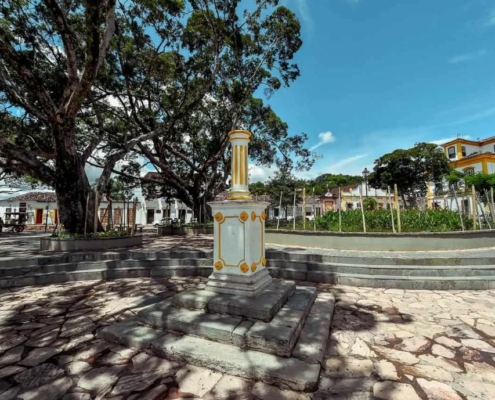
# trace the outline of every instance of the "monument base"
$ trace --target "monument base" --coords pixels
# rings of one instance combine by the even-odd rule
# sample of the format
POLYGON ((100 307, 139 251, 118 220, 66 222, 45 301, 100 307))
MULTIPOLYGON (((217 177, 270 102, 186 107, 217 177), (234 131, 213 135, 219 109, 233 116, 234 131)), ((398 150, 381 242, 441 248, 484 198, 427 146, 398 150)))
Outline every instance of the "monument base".
POLYGON ((255 297, 248 297, 243 294, 228 294, 213 292, 207 289, 205 290, 187 290, 173 297, 173 306, 191 309, 205 310, 212 313, 225 314, 261 320, 267 322, 269 322, 286 302, 294 293, 296 287, 294 283, 276 280, 272 282, 270 277, 269 286, 264 289, 255 297))
POLYGON ((257 296, 272 283, 272 279, 267 270, 262 268, 257 274, 245 276, 241 275, 213 274, 209 277, 205 290, 218 293, 251 297, 257 296))
POLYGON ((328 341, 335 299, 331 293, 317 293, 314 287, 297 287, 291 282, 274 280, 258 297, 252 298, 244 296, 221 294, 205 290, 189 290, 140 310, 136 316, 104 328, 97 335, 113 343, 150 350, 160 357, 180 361, 249 379, 253 379, 301 391, 312 391, 316 389, 328 341), (272 316, 269 320, 258 319, 264 316, 272 316))

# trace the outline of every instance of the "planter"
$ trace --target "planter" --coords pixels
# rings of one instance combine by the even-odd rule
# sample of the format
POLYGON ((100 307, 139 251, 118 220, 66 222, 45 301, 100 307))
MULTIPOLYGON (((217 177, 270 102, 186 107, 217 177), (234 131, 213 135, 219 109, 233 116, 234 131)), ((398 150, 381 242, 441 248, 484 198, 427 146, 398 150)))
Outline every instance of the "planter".
POLYGON ((188 236, 205 235, 209 235, 213 234, 213 227, 181 227, 163 226, 158 228, 157 232, 159 236, 188 236))
POLYGON ((266 230, 265 237, 266 243, 287 246, 295 246, 347 250, 370 251, 412 251, 459 250, 495 247, 495 231, 486 230, 482 231, 419 233, 347 233, 274 230, 266 230))
POLYGON ((94 239, 90 238, 62 238, 46 237, 40 238, 40 247, 41 251, 53 251, 64 252, 88 250, 93 251, 104 250, 112 248, 125 248, 138 246, 142 245, 143 238, 140 234, 139 236, 130 236, 114 237, 98 238, 94 239))

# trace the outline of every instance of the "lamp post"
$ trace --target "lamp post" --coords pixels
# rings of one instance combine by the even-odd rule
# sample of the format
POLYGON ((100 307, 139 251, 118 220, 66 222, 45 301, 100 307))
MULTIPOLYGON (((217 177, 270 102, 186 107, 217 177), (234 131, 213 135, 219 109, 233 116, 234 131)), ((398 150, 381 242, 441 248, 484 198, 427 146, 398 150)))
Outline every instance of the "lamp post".
POLYGON ((364 179, 365 183, 365 197, 368 197, 368 177, 370 173, 370 171, 365 167, 366 168, 362 171, 362 175, 364 179))

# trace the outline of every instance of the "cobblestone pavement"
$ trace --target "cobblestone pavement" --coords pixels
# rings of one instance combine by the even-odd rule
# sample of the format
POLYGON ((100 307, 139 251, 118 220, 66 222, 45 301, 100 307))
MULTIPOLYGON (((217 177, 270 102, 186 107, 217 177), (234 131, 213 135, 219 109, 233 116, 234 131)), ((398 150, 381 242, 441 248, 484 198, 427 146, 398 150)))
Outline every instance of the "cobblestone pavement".
POLYGON ((112 344, 97 338, 98 331, 108 325, 134 315, 142 295, 168 297, 170 291, 176 292, 204 284, 205 278, 148 279, 144 278, 100 282, 92 281, 13 289, 0 291, 0 399, 49 399, 80 400, 99 399, 130 400, 143 399, 160 400, 181 398, 290 400, 319 399, 460 400, 495 399, 495 291, 466 291, 446 292, 373 289, 317 284, 318 291, 333 292, 338 300, 317 393, 297 393, 256 382, 251 382, 205 369, 156 358, 149 353, 112 344))

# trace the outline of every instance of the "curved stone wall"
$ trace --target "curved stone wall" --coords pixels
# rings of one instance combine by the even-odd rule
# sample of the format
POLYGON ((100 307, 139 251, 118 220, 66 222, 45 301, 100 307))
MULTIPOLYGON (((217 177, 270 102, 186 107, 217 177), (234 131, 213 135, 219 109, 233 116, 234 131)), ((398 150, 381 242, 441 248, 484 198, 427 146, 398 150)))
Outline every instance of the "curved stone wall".
POLYGON ((495 230, 435 233, 426 232, 422 233, 403 233, 399 234, 389 233, 349 233, 273 230, 266 230, 265 237, 266 243, 287 246, 296 246, 328 249, 374 251, 438 251, 474 249, 495 247, 495 230))

